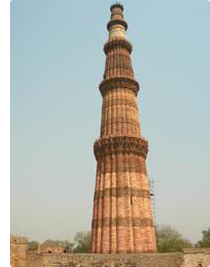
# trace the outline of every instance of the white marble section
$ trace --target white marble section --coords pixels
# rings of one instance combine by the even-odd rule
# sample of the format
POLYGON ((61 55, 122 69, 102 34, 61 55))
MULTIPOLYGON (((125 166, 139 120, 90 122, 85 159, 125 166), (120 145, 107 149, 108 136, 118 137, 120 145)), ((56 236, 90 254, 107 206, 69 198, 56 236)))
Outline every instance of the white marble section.
POLYGON ((126 39, 126 33, 125 28, 121 25, 115 25, 111 27, 109 31, 109 39, 111 39, 117 37, 123 38, 126 39))

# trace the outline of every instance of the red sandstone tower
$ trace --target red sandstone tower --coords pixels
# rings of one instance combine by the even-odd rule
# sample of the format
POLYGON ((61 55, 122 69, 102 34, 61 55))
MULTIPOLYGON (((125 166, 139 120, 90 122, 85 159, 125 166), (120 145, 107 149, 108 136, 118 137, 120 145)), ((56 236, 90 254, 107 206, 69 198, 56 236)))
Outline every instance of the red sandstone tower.
POLYGON ((132 51, 132 46, 126 37, 127 24, 123 16, 124 7, 120 4, 115 4, 111 6, 111 19, 107 26, 109 33, 109 39, 103 48, 106 55, 106 64, 105 68, 104 79, 99 87, 103 98, 102 116, 101 125, 101 133, 100 138, 94 143, 94 152, 97 162, 97 168, 92 225, 92 253, 139 253, 156 252, 156 244, 152 213, 150 193, 145 161, 147 156, 148 148, 148 142, 142 137, 140 127, 137 102, 137 94, 139 90, 139 83, 135 80, 130 55, 132 51))

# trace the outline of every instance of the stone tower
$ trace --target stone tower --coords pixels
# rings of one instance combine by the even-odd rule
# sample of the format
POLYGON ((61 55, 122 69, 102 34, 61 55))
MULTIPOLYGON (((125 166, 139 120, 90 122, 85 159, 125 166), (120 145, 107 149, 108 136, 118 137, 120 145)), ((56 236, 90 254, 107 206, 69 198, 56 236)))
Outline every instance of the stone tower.
POLYGON ((130 55, 132 51, 132 46, 126 37, 127 24, 123 16, 124 7, 120 4, 115 4, 111 6, 111 19, 108 23, 109 39, 103 48, 106 55, 106 61, 104 79, 99 87, 103 100, 101 127, 101 133, 100 137, 94 144, 94 152, 97 162, 97 168, 92 225, 92 253, 139 253, 156 252, 156 243, 151 204, 150 191, 145 162, 148 150, 148 142, 142 137, 140 127, 137 102, 137 96, 139 89, 139 83, 135 80, 130 55))

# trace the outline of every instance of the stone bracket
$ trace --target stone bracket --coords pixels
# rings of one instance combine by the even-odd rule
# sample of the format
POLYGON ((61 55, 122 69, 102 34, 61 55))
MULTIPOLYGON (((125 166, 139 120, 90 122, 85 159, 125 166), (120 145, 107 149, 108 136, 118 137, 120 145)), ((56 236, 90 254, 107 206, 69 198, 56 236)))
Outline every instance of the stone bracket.
POLYGON ((107 79, 103 81, 102 81, 100 85, 99 86, 100 91, 102 95, 103 97, 105 93, 110 90, 120 88, 126 88, 132 90, 137 96, 140 87, 138 82, 136 80, 126 77, 117 77, 113 78, 107 79))
POLYGON ((108 155, 122 153, 130 153, 142 156, 142 157, 146 158, 148 151, 148 141, 143 138, 132 137, 126 136, 123 136, 119 137, 99 138, 94 144, 94 153, 97 160, 101 157, 108 155))
POLYGON ((110 40, 104 45, 104 51, 106 55, 107 55, 109 51, 117 47, 121 47, 126 49, 130 52, 128 53, 132 53, 132 45, 128 40, 119 38, 114 38, 110 40))

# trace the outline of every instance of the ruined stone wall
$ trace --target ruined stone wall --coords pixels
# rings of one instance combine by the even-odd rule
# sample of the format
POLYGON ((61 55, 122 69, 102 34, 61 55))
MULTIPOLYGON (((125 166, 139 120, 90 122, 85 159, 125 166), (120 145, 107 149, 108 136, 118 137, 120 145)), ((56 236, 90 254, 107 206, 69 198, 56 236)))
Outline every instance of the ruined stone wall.
MULTIPOLYGON (((209 253, 205 255, 204 262, 204 267, 206 266, 210 267, 210 252, 209 253)), ((210 251, 210 249, 208 250, 210 251)))
POLYGON ((44 253, 28 257, 27 267, 210 267, 210 255, 209 253, 210 249, 191 249, 187 251, 185 249, 184 253, 146 254, 121 255, 92 254, 52 254, 44 253))
POLYGON ((176 267, 181 266, 183 261, 183 257, 182 253, 168 253, 166 254, 149 254, 123 255, 89 254, 62 254, 58 255, 52 254, 40 254, 39 262, 35 263, 29 263, 28 261, 27 267, 139 267, 176 267))
POLYGON ((27 251, 27 263, 26 267, 43 267, 43 261, 42 254, 39 254, 35 251, 27 251))
POLYGON ((27 245, 27 239, 22 237, 18 237, 12 236, 10 238, 10 263, 11 267, 26 267, 27 259, 26 255, 27 245))
POLYGON ((10 253, 11 265, 13 267, 210 267, 210 248, 201 249, 199 248, 190 249, 186 249, 181 253, 170 253, 136 254, 76 254, 64 253, 60 254, 56 253, 40 253, 39 250, 31 250, 27 251, 27 240, 24 238, 15 237, 11 237, 10 253))
POLYGON ((210 265, 210 248, 191 248, 189 249, 184 249, 184 253, 183 257, 184 261, 184 267, 209 267, 210 265))

